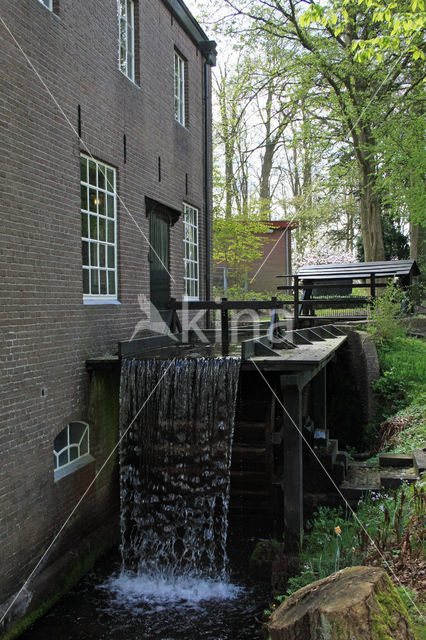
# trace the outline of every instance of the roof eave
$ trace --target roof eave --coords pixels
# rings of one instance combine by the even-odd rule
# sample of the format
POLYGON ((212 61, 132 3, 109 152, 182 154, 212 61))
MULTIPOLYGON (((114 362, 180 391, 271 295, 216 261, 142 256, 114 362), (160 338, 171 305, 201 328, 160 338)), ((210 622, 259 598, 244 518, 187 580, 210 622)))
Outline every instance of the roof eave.
POLYGON ((217 53, 216 48, 216 42, 209 39, 197 21, 182 0, 162 0, 165 5, 187 34, 194 42, 210 66, 215 66, 217 53))

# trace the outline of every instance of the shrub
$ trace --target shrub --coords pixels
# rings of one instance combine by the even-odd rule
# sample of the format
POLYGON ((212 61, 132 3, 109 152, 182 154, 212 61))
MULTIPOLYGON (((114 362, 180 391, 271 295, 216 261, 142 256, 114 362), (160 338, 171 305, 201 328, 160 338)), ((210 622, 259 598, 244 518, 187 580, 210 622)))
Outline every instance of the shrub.
POLYGON ((400 319, 403 309, 403 305, 406 301, 406 293, 392 283, 387 286, 382 295, 378 297, 373 301, 369 316, 370 323, 368 329, 374 340, 379 343, 386 343, 391 341, 398 336, 402 336, 406 333, 401 325, 400 319))

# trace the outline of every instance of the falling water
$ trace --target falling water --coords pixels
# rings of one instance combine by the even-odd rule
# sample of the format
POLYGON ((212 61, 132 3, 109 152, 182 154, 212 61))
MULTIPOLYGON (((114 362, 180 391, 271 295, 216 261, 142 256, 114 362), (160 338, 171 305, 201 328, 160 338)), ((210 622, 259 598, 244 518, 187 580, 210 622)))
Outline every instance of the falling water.
POLYGON ((122 575, 119 589, 127 589, 129 580, 140 578, 137 587, 133 581, 133 596, 138 589, 151 590, 154 598, 161 592, 165 598, 169 590, 177 589, 184 599, 190 599, 187 591, 197 585, 198 597, 202 599, 206 580, 210 596, 222 597, 227 575, 226 545, 231 453, 235 404, 239 371, 239 360, 234 358, 194 358, 169 361, 153 360, 124 360, 122 364, 121 387, 121 432, 123 436, 120 454, 121 488, 122 575))

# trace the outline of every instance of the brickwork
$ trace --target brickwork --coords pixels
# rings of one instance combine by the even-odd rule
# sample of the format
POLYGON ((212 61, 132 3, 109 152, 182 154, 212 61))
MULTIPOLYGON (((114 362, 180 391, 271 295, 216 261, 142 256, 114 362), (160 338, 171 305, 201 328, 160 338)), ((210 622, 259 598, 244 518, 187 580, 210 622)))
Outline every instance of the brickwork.
MULTIPOLYGON (((51 13, 38 0, 0 1, 0 46, 1 50, 0 103, 1 124, 0 347, 0 603, 17 591, 102 463, 112 442, 103 431, 104 420, 89 413, 89 376, 84 363, 90 358, 117 352, 117 341, 129 339, 136 324, 143 318, 138 303, 138 294, 149 295, 148 224, 145 208, 145 195, 181 211, 184 200, 199 209, 201 261, 205 255, 204 146, 203 80, 205 57, 161 0, 137 0, 137 50, 139 87, 118 71, 118 29, 116 0, 57 0, 51 13), (118 214, 118 304, 83 305, 82 280, 79 155, 83 151, 117 168, 118 214), (91 425, 93 463, 54 483, 52 447, 55 436, 72 420, 86 420, 91 425), (189 127, 185 129, 174 121, 173 55, 176 47, 187 61, 189 127), (81 141, 77 136, 79 107, 81 116, 81 141), (124 163, 123 135, 128 145, 124 163), (158 158, 161 162, 161 182, 158 173, 158 158)), ((116 506, 110 496, 115 489, 111 469, 94 486, 72 520, 70 530, 82 536, 99 524, 116 506)), ((171 295, 181 299, 184 290, 183 225, 181 217, 170 230, 171 295)), ((201 290, 204 297, 205 264, 201 263, 201 290)))
POLYGON ((283 278, 277 279, 276 275, 284 275, 291 272, 291 227, 289 223, 289 227, 280 227, 271 229, 271 233, 258 235, 265 238, 262 248, 262 256, 250 264, 248 275, 249 289, 253 291, 270 291, 278 293, 276 289, 278 285, 286 284, 283 278))

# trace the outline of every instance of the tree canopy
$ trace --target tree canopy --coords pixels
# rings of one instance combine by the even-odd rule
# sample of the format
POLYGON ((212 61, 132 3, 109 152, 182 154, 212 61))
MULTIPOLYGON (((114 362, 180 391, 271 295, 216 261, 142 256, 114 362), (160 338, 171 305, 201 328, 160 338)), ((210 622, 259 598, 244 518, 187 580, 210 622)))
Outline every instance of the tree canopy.
POLYGON ((223 160, 216 163, 217 175, 222 177, 222 192, 227 194, 227 215, 262 212, 265 217, 284 217, 299 220, 298 245, 319 242, 321 237, 345 250, 354 251, 360 230, 365 260, 384 260, 383 220, 389 236, 389 223, 399 232, 406 232, 410 224, 412 258, 422 251, 421 239, 425 224, 424 171, 424 40, 425 13, 423 0, 327 0, 221 0, 220 6, 228 6, 227 20, 221 22, 238 52, 238 63, 226 68, 227 83, 234 89, 233 102, 229 93, 222 101, 218 121, 223 137, 217 142, 219 150, 228 144, 228 172, 222 172, 223 160), (237 125, 232 136, 226 134, 226 111, 232 116, 227 121, 237 125))

